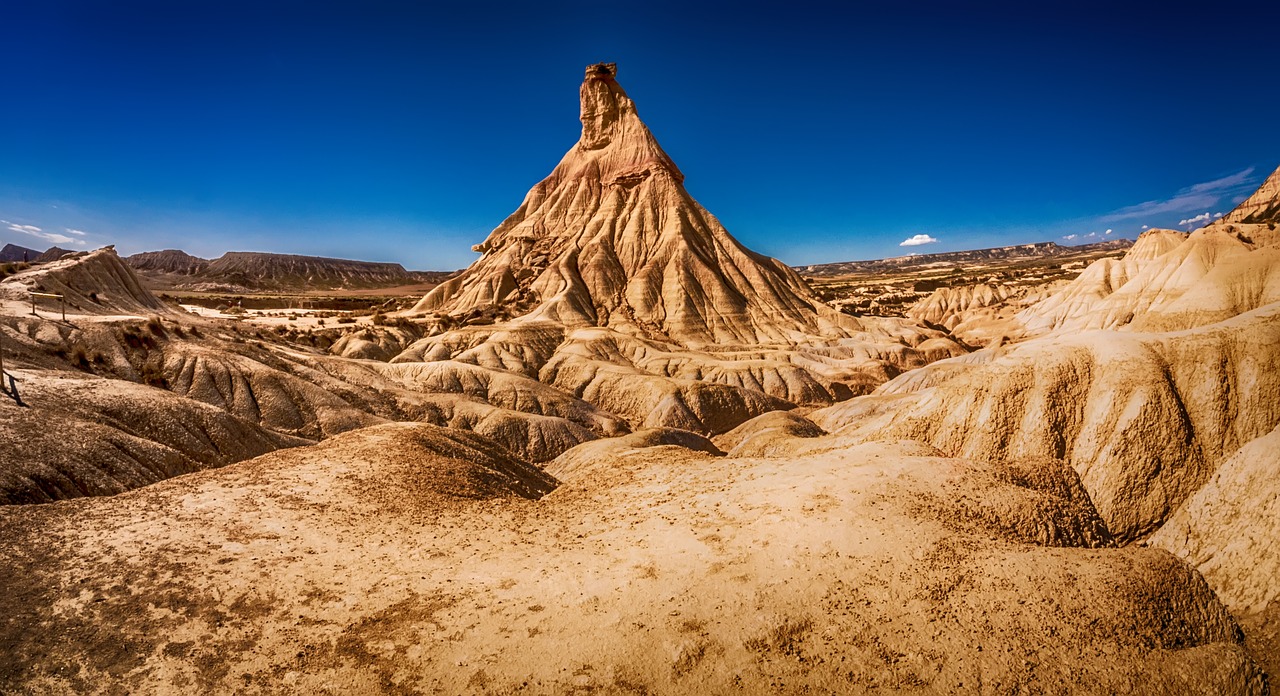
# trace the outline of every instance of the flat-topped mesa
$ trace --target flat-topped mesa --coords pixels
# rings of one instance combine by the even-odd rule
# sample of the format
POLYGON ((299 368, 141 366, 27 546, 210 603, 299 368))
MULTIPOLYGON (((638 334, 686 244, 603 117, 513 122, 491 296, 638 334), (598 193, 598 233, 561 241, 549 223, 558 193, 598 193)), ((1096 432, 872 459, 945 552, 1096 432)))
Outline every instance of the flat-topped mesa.
POLYGON ((823 305, 794 271, 777 261, 745 250, 683 187, 684 176, 637 115, 636 106, 617 81, 615 63, 589 65, 580 89, 582 136, 549 175, 530 190, 521 206, 474 249, 484 254, 467 271, 427 294, 411 312, 462 315, 489 307, 500 307, 500 314, 526 321, 551 321, 569 327, 600 326, 686 344, 734 344, 797 340, 826 332, 841 335, 840 326, 854 326, 857 322, 823 305))

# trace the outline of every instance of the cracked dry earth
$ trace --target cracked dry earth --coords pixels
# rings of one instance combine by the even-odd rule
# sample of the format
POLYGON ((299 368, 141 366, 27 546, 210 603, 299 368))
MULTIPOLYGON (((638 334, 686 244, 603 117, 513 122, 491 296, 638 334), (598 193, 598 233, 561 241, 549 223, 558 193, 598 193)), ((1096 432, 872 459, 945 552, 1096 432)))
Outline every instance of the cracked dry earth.
POLYGON ((1199 574, 1163 550, 1115 546, 1072 471, 947 459, 921 443, 875 443, 788 459, 729 458, 670 445, 630 449, 625 438, 572 450, 546 467, 562 484, 471 434, 424 424, 385 424, 121 494, 0 510, 0 573, 0 692, 174 693, 794 693, 865 692, 885 688, 917 693, 1263 693, 1265 680, 1241 643, 1240 630, 1199 574))

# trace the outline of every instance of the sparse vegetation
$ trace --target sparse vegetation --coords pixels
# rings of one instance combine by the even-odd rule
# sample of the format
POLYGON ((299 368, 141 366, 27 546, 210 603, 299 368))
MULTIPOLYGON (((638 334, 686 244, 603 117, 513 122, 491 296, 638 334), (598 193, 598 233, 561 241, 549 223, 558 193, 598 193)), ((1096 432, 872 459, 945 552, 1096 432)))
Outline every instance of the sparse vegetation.
POLYGON ((158 337, 162 337, 167 335, 163 322, 159 316, 151 316, 148 320, 145 326, 152 334, 158 337))
POLYGON ((0 278, 3 278, 25 270, 30 267, 31 263, 21 262, 8 262, 0 264, 0 278))
POLYGON ((129 347, 136 350, 149 350, 155 348, 157 344, 155 331, 144 331, 143 328, 136 326, 126 326, 121 333, 121 337, 124 343, 129 347))
POLYGON ((144 363, 139 371, 139 375, 142 383, 155 387, 167 389, 168 385, 167 379, 164 374, 159 360, 149 360, 144 363))

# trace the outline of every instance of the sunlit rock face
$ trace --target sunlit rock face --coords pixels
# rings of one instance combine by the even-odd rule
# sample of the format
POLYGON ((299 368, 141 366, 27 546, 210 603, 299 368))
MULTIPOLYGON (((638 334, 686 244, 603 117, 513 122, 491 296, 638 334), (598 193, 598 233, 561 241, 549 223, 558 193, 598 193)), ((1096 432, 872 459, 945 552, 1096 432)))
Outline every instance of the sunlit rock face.
POLYGON ((796 274, 779 261, 749 252, 683 189, 684 176, 639 117, 635 105, 617 80, 615 64, 589 65, 580 90, 582 135, 551 173, 528 193, 522 205, 475 249, 485 254, 465 273, 428 294, 413 311, 447 313, 489 305, 506 305, 527 321, 548 320, 570 327, 607 326, 624 332, 689 345, 792 341, 821 332, 842 333, 858 324, 821 304, 796 274))

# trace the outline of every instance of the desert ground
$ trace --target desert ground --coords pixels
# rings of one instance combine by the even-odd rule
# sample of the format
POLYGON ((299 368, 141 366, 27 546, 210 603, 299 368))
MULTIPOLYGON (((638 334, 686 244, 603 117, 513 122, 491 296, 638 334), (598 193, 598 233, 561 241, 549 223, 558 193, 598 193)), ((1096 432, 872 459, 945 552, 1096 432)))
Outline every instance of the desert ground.
POLYGON ((982 693, 1268 694, 1280 657, 1280 169, 1231 214, 1197 231, 1150 230, 1131 244, 986 250, 937 259, 851 262, 795 269, 746 249, 684 189, 684 176, 643 123, 611 63, 588 66, 580 91, 581 139, 476 250, 482 257, 461 273, 419 276, 396 265, 232 254, 211 262, 171 250, 124 260, 110 247, 5 267, 0 293, 0 691, 7 693, 982 693))

